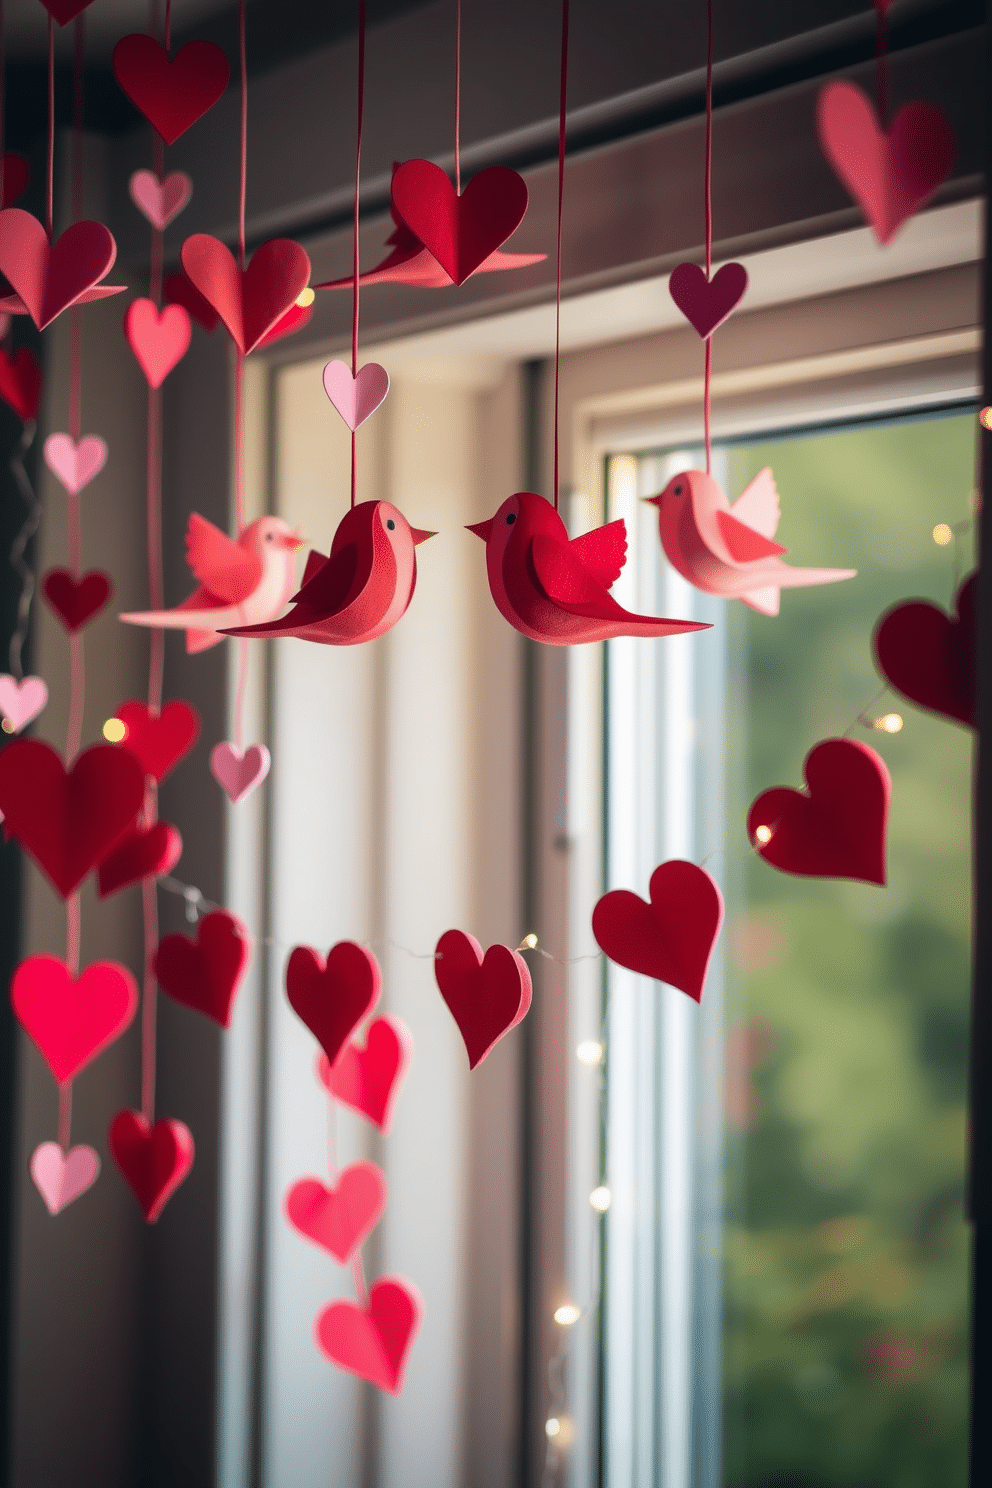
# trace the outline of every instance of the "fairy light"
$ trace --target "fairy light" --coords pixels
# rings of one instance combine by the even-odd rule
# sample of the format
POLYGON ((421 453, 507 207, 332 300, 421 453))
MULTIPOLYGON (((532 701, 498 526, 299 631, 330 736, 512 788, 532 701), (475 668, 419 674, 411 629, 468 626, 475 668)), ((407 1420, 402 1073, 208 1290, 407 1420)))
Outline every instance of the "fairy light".
POLYGON ((893 712, 873 720, 872 728, 891 734, 899 733, 904 725, 904 720, 900 714, 893 712))
POLYGON ((767 845, 770 841, 772 837, 772 829, 766 825, 759 825, 754 832, 755 841, 761 846, 767 845))
POLYGON ((564 1328, 570 1327, 578 1321, 582 1314, 582 1309, 574 1304, 569 1303, 563 1305, 556 1309, 553 1315, 555 1323, 564 1328))
POLYGON ((588 1039, 579 1043, 576 1049, 576 1057, 582 1063, 589 1066, 594 1066, 602 1063, 604 1055, 604 1049, 602 1043, 596 1040, 588 1039))
POLYGON ((604 1214, 609 1210, 612 1200, 611 1190, 606 1185, 600 1185, 592 1191, 589 1198, 590 1206, 600 1214, 604 1214))
POLYGON ((110 743, 121 743, 127 736, 128 731, 127 726, 120 718, 112 717, 104 723, 102 731, 104 736, 110 743))
POLYGON ((986 430, 992 431, 992 405, 982 408, 979 417, 980 422, 986 430))
POLYGON ((520 949, 536 949, 538 945, 538 936, 534 933, 530 933, 521 940, 520 949))
POLYGON ((951 543, 954 535, 951 526, 945 523, 939 523, 934 527, 932 535, 934 543, 939 546, 945 546, 951 543))
POLYGON ((0 723, 0 727, 6 734, 15 734, 15 727, 9 718, 4 717, 0 723))
POLYGON ((313 288, 308 286, 302 290, 295 300, 295 305, 300 308, 307 308, 312 305, 315 299, 315 292, 313 288))
POLYGON ((555 1417, 549 1417, 545 1423, 545 1430, 546 1436, 550 1439, 558 1437, 561 1432, 561 1422, 559 1418, 555 1417))

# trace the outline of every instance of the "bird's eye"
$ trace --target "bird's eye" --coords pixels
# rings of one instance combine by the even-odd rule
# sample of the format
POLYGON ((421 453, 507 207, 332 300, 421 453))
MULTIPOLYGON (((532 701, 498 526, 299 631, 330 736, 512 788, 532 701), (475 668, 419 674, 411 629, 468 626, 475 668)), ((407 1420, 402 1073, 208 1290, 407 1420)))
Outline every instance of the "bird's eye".
POLYGON ((271 543, 273 540, 273 533, 267 533, 265 537, 265 541, 271 543))
POLYGON ((391 518, 387 520, 387 528, 390 530, 394 530, 396 526, 395 521, 391 518))
POLYGON ((684 487, 682 484, 678 484, 673 487, 673 491, 675 495, 681 496, 684 492, 684 487))
POLYGON ((516 514, 511 512, 507 516, 506 521, 507 525, 511 525, 515 523, 516 519, 516 514))

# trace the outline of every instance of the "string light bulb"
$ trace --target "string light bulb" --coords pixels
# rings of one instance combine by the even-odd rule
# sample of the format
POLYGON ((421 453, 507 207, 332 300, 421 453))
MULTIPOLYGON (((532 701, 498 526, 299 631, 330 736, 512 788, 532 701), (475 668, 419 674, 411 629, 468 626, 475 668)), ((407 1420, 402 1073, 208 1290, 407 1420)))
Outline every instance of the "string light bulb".
POLYGON ((550 1439, 558 1437, 561 1431, 561 1423, 558 1417, 549 1417, 545 1423, 545 1430, 546 1436, 550 1439))
POLYGON ((892 712, 875 719, 871 727, 892 734, 900 732, 904 725, 904 720, 900 714, 892 712))
POLYGON ((574 1304, 569 1303, 558 1307, 553 1314, 554 1320, 561 1327, 570 1327, 578 1321, 582 1314, 582 1310, 574 1304))
POLYGON ((612 1200, 611 1190, 606 1185, 600 1185, 591 1192, 589 1200, 591 1206, 600 1214, 604 1214, 609 1210, 612 1200))
POLYGON ((982 408, 979 417, 980 422, 986 430, 992 431, 992 405, 982 408))
POLYGON ((536 949, 538 945, 538 936, 534 933, 528 933, 521 942, 519 949, 536 949))
POLYGON ((593 1066, 601 1064, 604 1056, 603 1044, 596 1040, 590 1039, 579 1043, 576 1049, 576 1056, 580 1062, 586 1065, 593 1066))
POLYGON ((4 717, 0 723, 0 727, 6 734, 13 734, 15 730, 14 726, 8 717, 4 717))
POLYGON ((295 305, 300 308, 307 308, 312 305, 315 299, 315 292, 313 288, 308 286, 302 290, 295 300, 295 305))
POLYGON ((126 725, 120 718, 112 717, 104 723, 102 731, 105 738, 111 743, 120 743, 126 738, 128 730, 126 725))
POLYGON ((759 825, 754 832, 755 841, 761 846, 767 845, 770 841, 772 837, 772 829, 766 825, 759 825))
POLYGON ((954 535, 951 527, 946 523, 939 523, 934 527, 932 535, 934 543, 939 546, 945 546, 951 543, 954 535))

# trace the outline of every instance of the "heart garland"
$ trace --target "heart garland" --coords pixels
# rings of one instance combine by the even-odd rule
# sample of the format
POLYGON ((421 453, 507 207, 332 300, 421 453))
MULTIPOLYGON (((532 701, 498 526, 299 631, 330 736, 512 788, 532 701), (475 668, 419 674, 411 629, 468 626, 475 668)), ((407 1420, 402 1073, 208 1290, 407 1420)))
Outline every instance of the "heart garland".
POLYGON ((521 175, 507 167, 492 167, 477 174, 459 196, 446 173, 430 161, 417 159, 397 165, 392 176, 392 202, 399 217, 431 253, 455 284, 461 285, 513 234, 525 215, 528 202, 528 189, 521 175))
POLYGON ((63 961, 46 954, 27 958, 16 968, 9 988, 14 1015, 40 1051, 56 1081, 61 1085, 72 1080, 127 1029, 136 1013, 138 999, 137 985, 127 968, 112 962, 97 962, 88 967, 76 978, 63 961))
POLYGON ((297 1231, 331 1254, 342 1264, 347 1263, 376 1226, 386 1207, 388 1192, 385 1176, 374 1163, 363 1161, 351 1165, 340 1173, 335 1185, 329 1188, 317 1179, 303 1179, 293 1184, 286 1197, 285 1206, 287 1217, 297 1231))
POLYGON ((532 984, 529 968, 520 953, 502 944, 494 944, 483 954, 480 943, 471 935, 456 929, 445 932, 437 943, 434 962, 435 978, 441 994, 460 1030, 468 1053, 470 1070, 476 1068, 487 1056, 498 1041, 524 1018, 531 1004, 532 984))
POLYGON ((101 861, 98 867, 98 892, 101 900, 124 888, 171 872, 181 857, 183 845, 181 835, 175 827, 163 821, 158 821, 147 827, 135 825, 101 861))
POLYGON ((0 712, 10 725, 12 732, 18 733, 43 711, 48 701, 48 686, 41 677, 31 676, 16 680, 11 674, 0 674, 0 712))
POLYGON ((44 227, 35 217, 19 208, 7 208, 0 211, 0 271, 39 330, 43 330, 65 309, 82 301, 89 292, 99 287, 101 295, 122 292, 125 286, 99 286, 116 259, 116 245, 110 232, 100 223, 89 221, 74 223, 50 246, 44 227))
POLYGON ((126 339, 151 388, 158 389, 188 350, 192 333, 190 315, 181 305, 169 304, 159 310, 151 299, 139 298, 128 307, 123 322, 126 339))
POLYGON ((44 462, 70 495, 78 495, 106 465, 109 451, 106 443, 101 437, 92 435, 76 440, 66 433, 55 433, 46 438, 43 448, 44 462))
POLYGON ((195 941, 175 933, 162 939, 153 958, 152 967, 163 991, 175 1001, 210 1018, 225 1029, 229 1027, 235 998, 245 976, 251 957, 252 945, 249 931, 240 919, 229 911, 217 910, 204 915, 198 923, 195 941))
POLYGON ((271 767, 271 757, 266 745, 253 744, 243 749, 229 742, 223 742, 215 746, 210 756, 210 770, 233 804, 237 804, 248 796, 264 781, 271 767))
POLYGON ((51 1216, 55 1217, 96 1182, 101 1168, 100 1158, 94 1149, 86 1145, 77 1145, 66 1152, 55 1142, 48 1141, 40 1144, 33 1152, 29 1166, 30 1174, 51 1216))
POLYGON ((45 599, 70 634, 76 633, 105 608, 112 595, 112 584, 109 576, 100 570, 91 570, 77 578, 69 569, 58 568, 48 570, 42 579, 42 592, 45 599))
POLYGON ((310 282, 310 260, 301 246, 289 239, 275 239, 261 245, 254 253, 246 269, 241 272, 234 257, 223 242, 206 234, 195 234, 184 241, 181 252, 183 268, 190 281, 223 322, 242 354, 249 354, 288 311, 310 282))
POLYGON ((115 716, 125 725, 126 733, 120 744, 139 760, 145 773, 161 783, 194 746, 201 730, 197 710, 184 700, 166 702, 158 714, 154 714, 145 702, 127 701, 118 706, 115 716))
POLYGON ((108 1144, 120 1171, 133 1192, 148 1224, 157 1221, 166 1203, 187 1176, 195 1158, 195 1146, 192 1134, 182 1121, 162 1118, 152 1125, 138 1112, 127 1110, 116 1113, 108 1130, 108 1144))
POLYGON ((700 1003, 711 955, 724 917, 724 901, 716 882, 706 870, 689 861, 671 860, 657 866, 649 882, 649 904, 628 890, 614 890, 602 896, 592 912, 593 935, 604 953, 618 965, 676 987, 700 1003))
POLYGON ((320 1314, 317 1326, 317 1341, 323 1353, 337 1365, 393 1395, 400 1394, 407 1355, 422 1320, 423 1306, 420 1296, 410 1283, 397 1277, 385 1277, 376 1282, 369 1291, 367 1311, 347 1301, 335 1301, 320 1314))
POLYGON ((226 90, 230 77, 230 67, 223 49, 208 41, 194 40, 182 47, 170 61, 167 50, 151 37, 143 34, 130 34, 118 41, 112 55, 113 70, 119 85, 167 145, 171 145, 218 101, 226 90))
POLYGON ((748 275, 744 266, 736 262, 725 263, 712 278, 708 279, 703 269, 693 263, 683 262, 674 269, 669 280, 669 292, 674 302, 702 339, 706 340, 731 314, 742 299, 748 288, 748 275))
POLYGON ((365 1048, 355 1042, 346 1043, 332 1066, 325 1053, 318 1057, 318 1078, 337 1099, 363 1114, 385 1135, 389 1134, 396 1102, 413 1058, 414 1046, 411 1031, 401 1019, 391 1016, 380 1016, 369 1025, 365 1048))
POLYGON ((389 375, 385 368, 376 363, 369 363, 359 369, 354 378, 348 365, 339 360, 331 360, 323 368, 323 385, 326 395, 349 429, 354 432, 384 402, 389 390, 389 375))
POLYGON ((951 616, 927 601, 908 601, 895 606, 882 616, 875 630, 872 644, 876 664, 885 681, 896 691, 916 705, 951 720, 973 727, 977 725, 975 686, 975 621, 977 597, 977 573, 963 582, 955 598, 955 614, 951 616))
POLYGON ((333 946, 325 960, 311 947, 299 946, 293 949, 286 967, 286 988, 289 1004, 317 1039, 331 1065, 336 1061, 350 1035, 364 1016, 375 1006, 381 996, 381 973, 377 960, 371 951, 353 941, 342 941, 333 946))

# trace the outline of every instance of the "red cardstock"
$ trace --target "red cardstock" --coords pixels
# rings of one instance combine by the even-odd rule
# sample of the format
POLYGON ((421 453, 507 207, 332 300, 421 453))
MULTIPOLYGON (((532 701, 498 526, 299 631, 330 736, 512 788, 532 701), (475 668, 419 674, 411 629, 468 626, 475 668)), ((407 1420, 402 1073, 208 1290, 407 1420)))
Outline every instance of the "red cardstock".
POLYGON ((317 1325, 317 1341, 322 1352, 334 1363, 390 1394, 398 1395, 402 1388, 406 1359, 422 1318, 423 1308, 419 1295, 410 1283, 395 1277, 381 1278, 370 1288, 367 1312, 346 1301, 334 1302, 321 1313, 317 1325))
POLYGON ((182 305, 170 304, 159 310, 150 299, 141 298, 132 302, 125 314, 123 322, 125 335, 150 387, 157 389, 186 353, 190 344, 192 329, 189 314, 182 305))
POLYGON ((171 61, 164 47, 147 35, 131 34, 118 41, 113 52, 113 70, 122 89, 167 144, 172 144, 220 99, 229 83, 230 69, 225 52, 209 41, 195 40, 182 47, 171 61))
POLYGON ((492 167, 481 172, 470 181, 460 197, 443 169, 426 160, 410 160, 396 167, 392 179, 392 201, 400 218, 430 252, 456 285, 462 283, 513 234, 525 215, 528 201, 528 190, 522 176, 507 167, 492 167))
POLYGON ((925 601, 911 601, 897 605, 882 616, 873 635, 873 652, 880 673, 892 688, 918 706, 968 726, 977 727, 975 687, 975 612, 977 597, 977 573, 962 583, 955 600, 956 615, 948 616, 942 609, 925 601))
POLYGON ((700 1003, 711 955, 723 920, 725 904, 716 882, 707 871, 686 860, 670 860, 656 867, 649 885, 650 904, 628 890, 614 890, 601 897, 592 912, 593 935, 604 953, 618 965, 673 986, 700 1003))
MULTIPOLYGON (((79 222, 70 227, 51 246, 43 226, 34 216, 18 208, 0 210, 0 273, 8 282, 39 330, 45 329, 64 309, 78 302, 108 273, 116 258, 116 245, 108 229, 99 223, 90 221, 79 222)), ((109 292, 118 292, 117 287, 107 286, 109 292)))
POLYGON ((134 979, 126 968, 111 962, 94 963, 74 978, 63 961, 45 954, 26 959, 17 967, 11 982, 11 1004, 17 1018, 42 1055, 59 1085, 72 1080, 129 1027, 137 1008, 138 994, 134 979))
POLYGON ((22 347, 11 357, 6 350, 0 348, 0 398, 25 422, 36 420, 40 405, 43 382, 40 364, 30 348, 22 347))
POLYGON ((674 302, 704 341, 727 319, 742 299, 748 287, 748 276, 744 266, 735 262, 724 264, 712 279, 708 280, 703 269, 692 263, 683 262, 674 269, 669 280, 669 291, 674 302))
POLYGON ((313 312, 313 305, 302 306, 294 303, 257 344, 255 350, 261 350, 295 333, 310 322, 313 312))
POLYGON ((208 333, 213 331, 219 323, 220 318, 213 308, 190 280, 185 273, 179 272, 167 276, 164 282, 164 294, 167 302, 183 306, 195 321, 203 327, 208 333))
POLYGON ((292 951, 286 970, 286 989, 290 1005, 317 1039, 332 1065, 357 1024, 377 1003, 381 994, 381 971, 373 953, 355 942, 343 941, 331 948, 325 961, 311 947, 299 946, 292 951))
POLYGON ((318 1076, 336 1098, 362 1113, 387 1136, 390 1129, 396 1101, 413 1058, 413 1041, 411 1031, 401 1019, 383 1015, 370 1023, 365 1049, 353 1042, 345 1044, 333 1067, 323 1054, 318 1061, 318 1076))
POLYGON ((112 594, 112 584, 108 574, 93 569, 77 579, 68 568, 49 569, 42 579, 42 592, 48 604, 59 617, 69 633, 73 634, 82 628, 106 606, 112 594))
POLYGON ((17 152, 8 152, 3 155, 3 167, 2 190, 0 194, 0 207, 11 207, 26 189, 30 179, 30 169, 27 157, 17 152))
POLYGON ((317 1179, 304 1179, 294 1184, 287 1194, 285 1203, 287 1218, 300 1233, 345 1264, 373 1230, 385 1210, 388 1194, 385 1176, 374 1163, 363 1161, 349 1166, 340 1173, 334 1187, 328 1188, 317 1179))
POLYGON ((483 954, 480 943, 471 935, 456 929, 444 933, 436 945, 434 965, 435 977, 443 998, 456 1021, 465 1043, 471 1070, 479 1065, 499 1040, 524 1018, 532 1002, 532 984, 529 968, 520 953, 502 944, 493 945, 483 954))
POLYGON ((145 772, 161 783, 193 747, 199 735, 200 721, 197 711, 188 702, 176 700, 165 703, 160 713, 154 715, 148 705, 140 701, 126 701, 119 706, 115 716, 124 723, 127 732, 120 745, 139 760, 145 772))
POLYGON ((175 827, 163 821, 159 821, 148 827, 135 825, 111 850, 101 861, 98 868, 98 890, 100 898, 105 898, 124 888, 141 882, 145 879, 170 873, 182 856, 182 837, 175 827))
POLYGON ((179 934, 164 936, 154 955, 152 965, 162 990, 177 1002, 212 1019, 224 1028, 229 1028, 235 998, 250 962, 252 946, 249 930, 238 917, 224 910, 216 910, 205 915, 198 923, 195 942, 179 934))
POLYGON ((160 1119, 152 1127, 141 1113, 127 1110, 116 1113, 108 1128, 108 1145, 123 1176, 135 1195, 147 1222, 152 1223, 157 1220, 168 1200, 186 1177, 194 1161, 195 1149, 193 1136, 186 1125, 178 1120, 160 1119))
POLYGON ((72 20, 79 16, 94 0, 40 0, 45 8, 60 27, 64 27, 72 20))
POLYGON ((250 353, 293 306, 296 299, 310 283, 310 260, 301 246, 289 239, 277 239, 264 243, 255 251, 246 270, 241 272, 230 250, 220 240, 205 234, 194 234, 182 245, 181 258, 186 275, 222 320, 242 354, 250 353))

